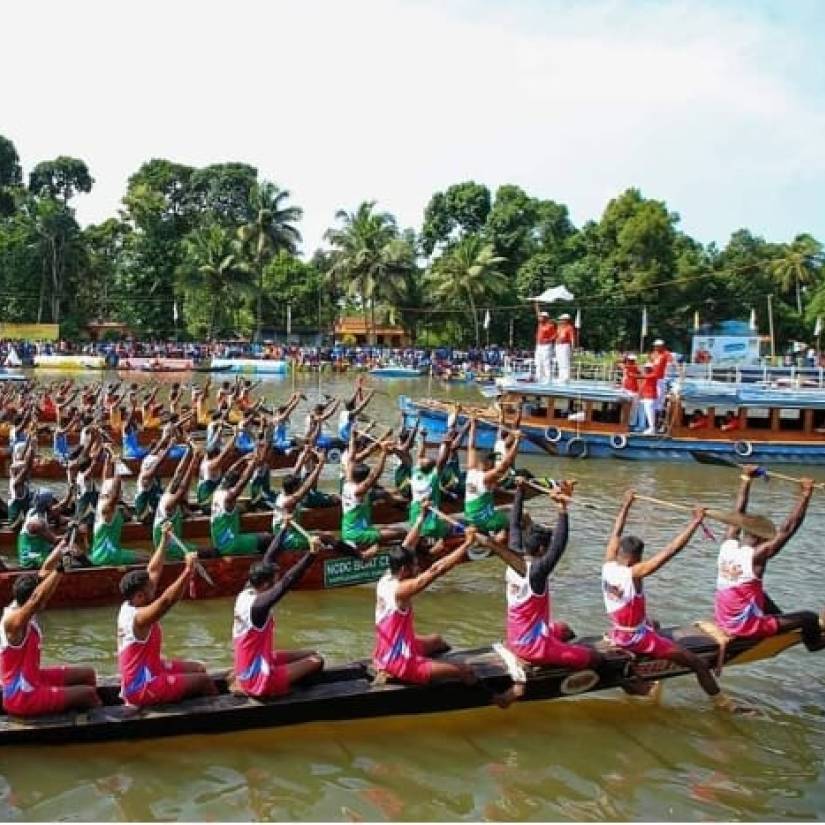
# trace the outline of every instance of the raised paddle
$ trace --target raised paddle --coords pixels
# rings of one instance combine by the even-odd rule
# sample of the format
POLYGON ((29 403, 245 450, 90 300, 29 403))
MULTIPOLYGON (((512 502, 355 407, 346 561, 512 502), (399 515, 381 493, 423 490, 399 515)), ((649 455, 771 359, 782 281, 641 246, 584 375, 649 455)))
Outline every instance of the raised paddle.
MULTIPOLYGON (((450 524, 464 531, 468 525, 436 508, 430 504, 426 508, 438 517, 450 524)), ((476 561, 484 559, 490 555, 491 551, 488 546, 480 550, 474 547, 467 550, 467 555, 472 561, 476 561)), ((493 540, 488 534, 478 530, 478 535, 493 540)))
MULTIPOLYGON (((588 509, 599 510, 603 509, 596 504, 585 499, 577 498, 564 494, 556 490, 556 495, 568 504, 580 504, 588 509)), ((524 479, 524 484, 539 492, 546 493, 551 493, 555 491, 551 488, 530 479, 524 479)))
MULTIPOLYGON (((214 587, 215 583, 200 561, 196 559, 194 565, 196 571, 203 580, 207 582, 210 586, 214 587)), ((170 530, 167 534, 182 552, 186 555, 192 552, 176 534, 170 530)))
MULTIPOLYGON (((742 529, 749 533, 765 539, 772 539, 776 534, 776 528, 772 521, 765 516, 746 514, 710 509, 706 509, 707 518, 742 529)), ((636 493, 635 498, 647 502, 685 512, 693 512, 692 507, 636 493)))
MULTIPOLYGON (((699 463, 723 466, 736 469, 741 471, 744 465, 731 459, 711 453, 700 451, 691 451, 693 456, 699 463)), ((772 478, 793 483, 802 483, 802 478, 790 476, 760 467, 757 476, 768 480, 772 478)), ((813 487, 821 489, 825 488, 825 482, 816 482, 813 487)))

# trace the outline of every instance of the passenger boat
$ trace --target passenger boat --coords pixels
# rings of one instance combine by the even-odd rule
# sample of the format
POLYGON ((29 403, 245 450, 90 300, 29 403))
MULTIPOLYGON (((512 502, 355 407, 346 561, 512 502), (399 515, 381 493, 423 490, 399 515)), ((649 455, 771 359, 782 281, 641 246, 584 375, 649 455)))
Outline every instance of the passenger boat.
POLYGON ((187 372, 192 370, 194 366, 194 359, 184 358, 129 357, 119 359, 117 368, 118 372, 187 372))
POLYGON ((213 358, 210 365, 213 370, 220 371, 224 368, 233 373, 266 374, 285 375, 288 371, 288 362, 282 359, 234 358, 213 358))
POLYGON ((426 370, 421 368, 387 365, 389 366, 376 367, 369 370, 369 374, 375 377, 388 378, 417 378, 426 374, 426 370))
MULTIPOLYGON (((337 532, 340 528, 342 514, 340 504, 332 506, 308 508, 302 511, 301 524, 305 529, 314 531, 337 532)), ((381 500, 372 505, 373 524, 382 525, 401 521, 406 518, 408 506, 392 500, 381 500)), ((270 532, 272 525, 272 510, 242 512, 241 523, 243 532, 270 532)), ((127 521, 123 526, 121 537, 124 544, 146 544, 152 540, 152 527, 139 522, 127 521)), ((183 521, 183 538, 188 539, 207 539, 210 535, 210 521, 208 516, 200 515, 187 518, 183 521)), ((17 532, 5 527, 0 527, 0 548, 16 548, 17 532)), ((459 512, 463 506, 463 501, 444 500, 440 509, 447 514, 459 512)), ((496 506, 504 506, 512 501, 512 493, 498 489, 494 497, 496 506)), ((525 500, 538 495, 534 488, 525 488, 525 500)))
MULTIPOLYGON (((310 723, 448 712, 491 706, 491 695, 510 686, 510 666, 497 652, 500 648, 485 647, 448 653, 442 658, 467 662, 479 676, 479 684, 469 687, 454 680, 414 687, 378 678, 367 660, 326 669, 296 685, 288 695, 271 699, 256 699, 230 694, 226 674, 212 674, 219 695, 137 710, 123 705, 118 697, 118 685, 110 679, 99 687, 103 708, 24 720, 0 715, 0 745, 61 744, 227 732, 310 723)), ((606 657, 597 671, 572 672, 556 667, 524 667, 527 683, 524 701, 546 701, 623 687, 626 679, 629 660, 626 653, 607 646, 601 638, 586 638, 579 641, 600 648, 606 657)), ((735 639, 726 646, 725 661, 729 667, 771 658, 800 643, 798 630, 759 641, 735 639)), ((711 666, 716 666, 719 650, 718 642, 693 626, 664 630, 711 666)), ((636 668, 639 678, 650 681, 685 675, 690 671, 668 660, 637 657, 636 668)))
MULTIPOLYGON (((766 387, 762 385, 695 380, 677 380, 670 388, 663 432, 648 436, 631 429, 636 396, 611 383, 591 381, 543 384, 508 380, 499 382, 495 402, 499 405, 523 406, 522 430, 527 435, 520 448, 525 452, 541 452, 540 442, 554 446, 559 455, 577 458, 612 458, 628 460, 694 460, 695 451, 768 464, 784 463, 825 464, 825 390, 766 387), (691 417, 698 412, 707 417, 709 425, 700 429, 690 428, 691 417), (733 417, 734 430, 720 429, 727 413, 733 417)), ((409 423, 418 418, 431 437, 437 438, 444 432, 451 405, 430 399, 416 402, 402 395, 398 402, 409 423)), ((477 445, 486 449, 494 447, 498 411, 492 403, 474 409, 478 417, 477 445)))

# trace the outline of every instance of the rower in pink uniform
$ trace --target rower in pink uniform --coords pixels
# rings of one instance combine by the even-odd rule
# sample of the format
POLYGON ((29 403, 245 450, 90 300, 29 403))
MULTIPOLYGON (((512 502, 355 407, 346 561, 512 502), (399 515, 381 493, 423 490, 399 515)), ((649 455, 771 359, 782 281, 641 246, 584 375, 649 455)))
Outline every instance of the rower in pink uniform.
POLYGON ((143 706, 177 702, 189 697, 215 694, 217 689, 201 662, 163 659, 162 654, 162 634, 160 620, 184 595, 195 571, 197 556, 194 552, 186 555, 183 570, 175 581, 156 599, 156 592, 163 569, 165 548, 172 530, 171 522, 163 528, 163 538, 145 570, 133 570, 124 575, 120 583, 120 590, 125 599, 120 609, 117 622, 118 664, 121 682, 121 696, 128 705, 143 706))
POLYGON ((630 508, 635 498, 635 491, 628 491, 615 521, 613 532, 607 545, 602 574, 602 589, 605 607, 613 625, 608 637, 613 644, 633 654, 672 661, 694 671, 701 686, 710 697, 720 697, 720 703, 727 703, 721 697, 720 689, 708 667, 700 657, 659 632, 658 628, 647 617, 645 596, 643 592, 643 579, 653 574, 685 547, 703 520, 705 513, 703 507, 695 507, 693 520, 667 547, 646 561, 641 560, 645 543, 635 535, 622 536, 630 508))
MULTIPOLYGON (((768 561, 778 554, 800 528, 805 517, 814 487, 812 479, 802 479, 800 496, 792 512, 773 538, 766 540, 733 526, 727 529, 725 540, 720 547, 717 566, 717 585, 715 601, 715 622, 728 636, 755 639, 765 638, 788 630, 800 628, 803 642, 808 650, 815 651, 825 647, 819 618, 812 610, 783 614, 764 591, 763 580, 768 561)), ((735 511, 744 515, 747 509, 752 480, 762 474, 757 466, 747 465, 743 469, 735 511)))

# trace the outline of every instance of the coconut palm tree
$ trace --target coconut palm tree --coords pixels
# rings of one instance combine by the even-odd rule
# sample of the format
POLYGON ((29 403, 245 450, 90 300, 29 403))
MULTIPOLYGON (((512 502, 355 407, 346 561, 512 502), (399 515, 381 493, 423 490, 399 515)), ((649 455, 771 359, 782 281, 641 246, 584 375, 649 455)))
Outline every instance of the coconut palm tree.
POLYGON ((414 266, 414 251, 406 239, 400 237, 395 219, 390 213, 374 211, 375 201, 361 203, 355 212, 350 213, 340 209, 335 215, 341 226, 328 229, 324 236, 332 247, 331 266, 327 274, 331 281, 346 284, 347 293, 360 303, 370 343, 374 340, 376 302, 390 296, 406 275, 414 266))
POLYGON ((492 244, 486 242, 477 235, 470 235, 462 239, 434 263, 430 275, 435 296, 447 303, 459 305, 465 302, 469 305, 473 320, 476 346, 480 346, 480 327, 478 313, 478 305, 486 300, 492 301, 505 295, 509 289, 508 277, 496 267, 508 259, 496 255, 492 244))
POLYGON ((264 181, 254 186, 250 195, 250 205, 254 218, 249 222, 238 228, 238 236, 249 258, 249 266, 257 277, 255 339, 260 341, 262 324, 262 306, 264 287, 264 271, 267 263, 282 250, 294 255, 301 240, 300 231, 293 225, 303 217, 303 210, 299 207, 285 205, 291 193, 268 181, 264 181))
POLYGON ((177 284, 184 290, 207 295, 208 307, 207 335, 210 339, 222 328, 224 319, 235 303, 232 296, 251 295, 253 291, 249 268, 243 264, 240 248, 228 231, 216 222, 193 231, 184 240, 184 262, 177 268, 177 284))
POLYGON ((814 284, 822 278, 825 261, 822 244, 808 234, 800 234, 789 244, 782 245, 781 255, 769 264, 769 271, 780 287, 786 292, 795 289, 797 312, 802 315, 801 286, 814 284))

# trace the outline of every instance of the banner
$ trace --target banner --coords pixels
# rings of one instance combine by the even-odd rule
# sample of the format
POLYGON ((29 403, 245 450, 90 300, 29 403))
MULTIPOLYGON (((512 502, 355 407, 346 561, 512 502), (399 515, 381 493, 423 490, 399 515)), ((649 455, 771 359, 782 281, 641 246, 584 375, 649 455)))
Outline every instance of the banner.
POLYGON ((5 339, 32 341, 59 341, 59 325, 55 324, 40 324, 32 323, 28 324, 16 323, 0 323, 0 338, 5 339))

